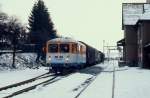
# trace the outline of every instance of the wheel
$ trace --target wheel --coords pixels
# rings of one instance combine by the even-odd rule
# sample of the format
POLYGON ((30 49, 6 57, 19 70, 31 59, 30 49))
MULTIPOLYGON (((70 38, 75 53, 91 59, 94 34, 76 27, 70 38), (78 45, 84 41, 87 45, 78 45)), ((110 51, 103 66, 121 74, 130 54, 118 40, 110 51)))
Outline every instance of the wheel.
POLYGON ((52 67, 53 72, 56 74, 58 73, 58 69, 56 67, 52 67))
POLYGON ((64 75, 64 68, 61 68, 59 69, 60 75, 64 75))

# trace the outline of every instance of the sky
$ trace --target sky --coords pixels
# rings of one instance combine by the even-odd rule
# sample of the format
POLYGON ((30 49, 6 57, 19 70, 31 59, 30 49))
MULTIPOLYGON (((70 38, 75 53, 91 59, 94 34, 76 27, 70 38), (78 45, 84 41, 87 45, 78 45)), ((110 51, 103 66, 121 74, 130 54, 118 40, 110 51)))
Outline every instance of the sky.
MULTIPOLYGON (((43 0, 48 9, 51 18, 53 22, 58 34, 66 37, 70 37, 77 40, 83 41, 88 44, 100 50, 104 49, 103 48, 103 42, 105 42, 104 45, 106 45, 115 46, 117 41, 118 41, 123 38, 123 32, 121 27, 122 25, 122 3, 139 2, 145 2, 145 0, 43 0)), ((28 24, 28 18, 30 15, 33 5, 37 0, 0 0, 0 10, 8 14, 9 15, 13 15, 17 17, 21 20, 23 24, 28 24)))

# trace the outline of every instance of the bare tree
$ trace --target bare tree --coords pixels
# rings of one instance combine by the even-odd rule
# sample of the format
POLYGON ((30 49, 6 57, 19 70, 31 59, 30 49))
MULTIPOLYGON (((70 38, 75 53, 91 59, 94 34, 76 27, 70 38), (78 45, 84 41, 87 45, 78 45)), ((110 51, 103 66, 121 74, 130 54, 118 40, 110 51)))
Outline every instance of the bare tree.
POLYGON ((3 45, 7 38, 6 36, 7 36, 6 32, 5 32, 7 27, 6 23, 8 18, 7 14, 6 14, 2 12, 0 12, 0 47, 2 50, 3 46, 1 45, 3 45))
POLYGON ((10 42, 12 45, 13 46, 9 48, 12 48, 13 52, 13 57, 12 68, 16 68, 15 64, 15 60, 16 52, 18 44, 23 42, 24 40, 24 43, 26 38, 27 40, 26 36, 27 38, 26 34, 26 30, 25 26, 23 26, 19 20, 17 19, 19 18, 13 17, 6 16, 8 15, 2 12, 0 12, 0 41, 4 41, 5 40, 6 42, 10 42))
POLYGON ((25 30, 21 23, 18 21, 18 19, 14 17, 10 17, 9 19, 8 26, 8 30, 10 37, 11 42, 13 47, 13 59, 12 68, 16 68, 15 63, 16 50, 19 42, 21 38, 22 38, 24 33, 25 33, 25 30))

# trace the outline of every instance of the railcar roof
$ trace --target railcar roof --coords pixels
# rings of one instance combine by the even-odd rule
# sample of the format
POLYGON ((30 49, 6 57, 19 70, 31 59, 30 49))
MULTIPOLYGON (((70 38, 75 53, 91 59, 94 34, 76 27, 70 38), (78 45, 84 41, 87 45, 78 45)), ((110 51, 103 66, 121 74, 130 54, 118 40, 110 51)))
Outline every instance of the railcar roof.
POLYGON ((70 38, 57 38, 47 41, 50 42, 77 42, 75 43, 79 42, 75 40, 70 38))
POLYGON ((84 44, 78 41, 71 38, 57 38, 47 41, 51 43, 52 41, 52 43, 57 42, 65 42, 63 43, 68 42, 69 42, 81 44, 85 46, 84 44))

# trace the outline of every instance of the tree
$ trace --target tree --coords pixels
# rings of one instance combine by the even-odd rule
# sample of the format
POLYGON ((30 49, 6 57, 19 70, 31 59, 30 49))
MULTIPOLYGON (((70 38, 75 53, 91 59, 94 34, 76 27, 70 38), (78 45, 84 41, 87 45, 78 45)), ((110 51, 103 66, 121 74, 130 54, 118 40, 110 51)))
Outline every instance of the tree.
POLYGON ((0 49, 3 49, 4 47, 7 48, 4 46, 7 46, 3 44, 6 44, 7 39, 8 39, 6 31, 7 27, 7 23, 6 25, 8 18, 7 14, 6 14, 2 12, 0 12, 0 49))
POLYGON ((5 20, 9 18, 8 17, 6 13, 0 12, 0 22, 1 22, 5 20))
POLYGON ((25 33, 26 33, 24 29, 22 28, 24 28, 22 24, 18 21, 18 19, 14 17, 10 17, 7 25, 8 27, 7 26, 8 30, 9 38, 12 44, 13 48, 13 59, 12 68, 16 68, 15 63, 15 59, 17 47, 20 40, 25 33))
POLYGON ((41 0, 37 0, 39 1, 35 3, 32 10, 31 14, 29 18, 29 26, 30 38, 32 43, 44 44, 46 41, 54 38, 57 37, 56 32, 54 29, 54 26, 52 21, 51 20, 50 16, 48 12, 48 10, 44 4, 45 3, 41 0))
POLYGON ((6 44, 9 42, 11 42, 13 53, 13 57, 12 68, 16 68, 15 63, 15 59, 16 51, 19 41, 23 40, 24 38, 24 36, 26 33, 25 27, 20 23, 16 17, 9 17, 4 13, 0 13, 0 38, 1 44, 0 48, 3 48, 5 43, 6 44))

